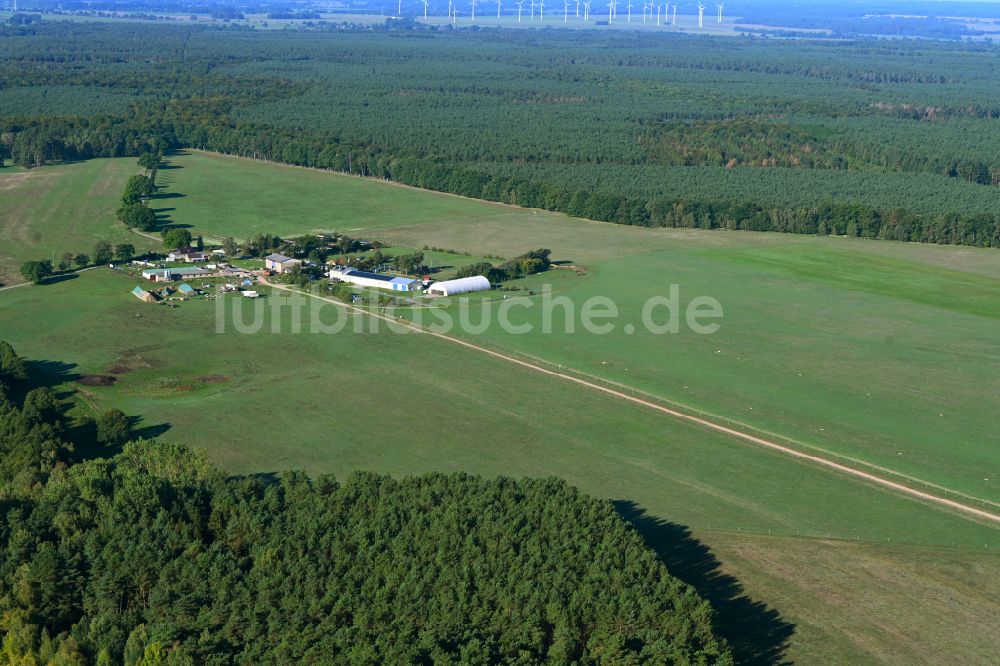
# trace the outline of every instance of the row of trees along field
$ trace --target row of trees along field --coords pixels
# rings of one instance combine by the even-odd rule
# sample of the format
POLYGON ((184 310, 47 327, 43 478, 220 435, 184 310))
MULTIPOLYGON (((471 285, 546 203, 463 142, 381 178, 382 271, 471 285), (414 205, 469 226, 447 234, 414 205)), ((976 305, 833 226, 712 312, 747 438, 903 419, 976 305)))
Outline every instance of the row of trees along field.
POLYGON ((97 266, 106 265, 114 260, 123 263, 129 263, 135 256, 135 247, 128 243, 120 243, 113 246, 109 241, 100 240, 95 243, 92 256, 81 252, 66 251, 60 257, 57 264, 53 264, 51 260, 30 260, 23 263, 20 268, 21 275, 26 281, 38 284, 55 275, 57 271, 65 272, 74 269, 78 270, 91 266, 97 266))
MULTIPOLYGON (((121 200, 122 204, 116 212, 116 216, 126 227, 147 231, 153 229, 157 223, 155 213, 146 205, 146 201, 156 190, 155 181, 156 175, 162 155, 145 152, 140 155, 138 162, 145 172, 130 177, 126 184, 121 200)), ((56 265, 50 260, 30 260, 23 263, 20 268, 21 275, 26 281, 38 284, 52 276, 58 271, 67 271, 75 268, 82 269, 92 265, 99 266, 109 264, 113 259, 126 264, 135 257, 135 249, 132 244, 120 243, 114 246, 106 240, 100 240, 95 243, 92 255, 79 252, 65 251, 56 265)), ((187 233, 186 244, 191 241, 191 234, 185 230, 165 230, 166 233, 187 233)), ((165 242, 170 240, 165 236, 165 242)))
POLYGON ((6 342, 0 344, 0 664, 102 665, 312 663, 540 663, 559 664, 626 663, 730 664, 733 660, 724 642, 713 634, 713 611, 692 589, 671 576, 638 534, 607 503, 585 496, 560 480, 485 479, 459 474, 402 479, 356 472, 344 481, 289 472, 272 481, 264 477, 225 478, 195 450, 143 439, 115 448, 129 436, 126 416, 113 409, 94 425, 104 456, 81 461, 79 420, 67 420, 51 389, 33 387, 42 379, 6 342))
POLYGON ((382 178, 427 188, 620 223, 841 234, 880 238, 990 246, 999 244, 1000 135, 992 129, 1000 114, 1000 84, 992 71, 997 49, 988 45, 906 41, 788 42, 672 36, 486 30, 475 34, 264 32, 168 25, 44 23, 4 30, 0 46, 0 77, 8 103, 23 95, 23 113, 0 118, 0 147, 17 165, 34 166, 57 160, 158 153, 185 147, 382 178), (52 91, 61 108, 72 108, 73 91, 103 91, 134 100, 128 111, 55 116, 32 104, 39 89, 52 91), (761 175, 734 179, 720 192, 711 187, 720 177, 712 168, 761 175))

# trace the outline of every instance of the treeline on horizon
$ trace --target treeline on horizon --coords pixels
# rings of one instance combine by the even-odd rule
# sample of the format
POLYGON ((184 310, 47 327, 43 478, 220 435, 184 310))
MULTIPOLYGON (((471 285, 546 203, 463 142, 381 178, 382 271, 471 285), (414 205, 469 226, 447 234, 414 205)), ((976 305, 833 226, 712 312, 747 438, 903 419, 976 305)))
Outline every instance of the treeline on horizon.
POLYGON ((752 43, 683 39, 694 53, 678 52, 649 37, 536 35, 500 30, 491 35, 270 35, 197 28, 104 24, 100 41, 92 26, 44 26, 8 45, 11 62, 0 69, 8 94, 50 85, 63 96, 76 80, 91 92, 101 85, 144 100, 121 112, 76 116, 10 116, 0 120, 0 150, 23 167, 63 160, 126 156, 190 148, 387 179, 424 188, 622 224, 823 234, 980 246, 1000 246, 1000 218, 991 202, 1000 176, 987 127, 1000 117, 1000 89, 989 75, 989 47, 914 43, 855 43, 844 53, 829 45, 752 43), (893 197, 882 197, 877 188, 858 202, 851 193, 799 204, 778 197, 786 172, 808 173, 816 184, 850 171, 869 171, 881 188, 898 187, 893 197), (688 167, 754 171, 767 176, 726 195, 671 188, 658 169, 688 167), (938 174, 934 186, 948 197, 916 210, 904 193, 925 186, 906 174, 938 174), (701 81, 710 72, 736 72, 748 78, 731 94, 701 81), (531 61, 533 50, 561 57, 562 66, 550 66, 531 61), (601 126, 606 108, 616 109, 606 133, 580 129, 601 126), (827 82, 804 93, 795 83, 805 79, 827 82), (958 105, 953 90, 977 90, 958 105), (567 124, 567 110, 580 114, 578 129, 567 124), (594 51, 586 41, 596 39, 613 51, 594 51), (391 65, 406 56, 411 75, 391 65), (972 140, 971 129, 985 131, 986 144, 972 140), (949 65, 958 62, 981 64, 957 70, 949 65), (670 87, 656 79, 668 75, 677 79, 670 87), (447 132, 431 120, 443 114, 447 132), (927 105, 907 100, 914 95, 925 96, 927 105), (913 58, 928 55, 926 67, 913 58), (959 180, 983 186, 970 190, 959 180), (169 87, 169 100, 156 95, 169 87))
POLYGON ((431 474, 398 480, 360 471, 343 480, 288 471, 280 475, 227 478, 193 448, 132 438, 120 419, 99 419, 97 448, 79 449, 80 418, 69 418, 44 377, 0 340, 0 664, 78 666, 87 664, 139 666, 256 663, 519 663, 576 664, 619 663, 733 664, 728 646, 713 633, 714 611, 690 587, 675 578, 608 502, 590 498, 559 479, 487 479, 461 474, 431 474))
POLYGON ((957 39, 990 34, 970 25, 966 18, 1000 18, 1000 11, 994 3, 977 1, 953 0, 943 3, 932 0, 850 0, 846 1, 814 0, 806 4, 790 0, 785 2, 773 1, 766 4, 745 2, 726 4, 732 15, 739 15, 742 23, 767 26, 827 30, 834 36, 845 37, 872 35, 945 39, 957 39))

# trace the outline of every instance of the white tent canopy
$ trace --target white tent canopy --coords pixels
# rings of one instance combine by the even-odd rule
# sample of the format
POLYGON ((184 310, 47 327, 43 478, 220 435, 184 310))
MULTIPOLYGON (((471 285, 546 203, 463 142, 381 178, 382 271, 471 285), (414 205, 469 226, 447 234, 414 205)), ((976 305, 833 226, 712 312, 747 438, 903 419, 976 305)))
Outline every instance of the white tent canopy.
POLYGON ((484 291, 491 289, 491 285, 488 279, 483 276, 472 276, 463 278, 439 282, 435 283, 429 287, 428 293, 432 295, 445 296, 451 296, 466 293, 484 291))

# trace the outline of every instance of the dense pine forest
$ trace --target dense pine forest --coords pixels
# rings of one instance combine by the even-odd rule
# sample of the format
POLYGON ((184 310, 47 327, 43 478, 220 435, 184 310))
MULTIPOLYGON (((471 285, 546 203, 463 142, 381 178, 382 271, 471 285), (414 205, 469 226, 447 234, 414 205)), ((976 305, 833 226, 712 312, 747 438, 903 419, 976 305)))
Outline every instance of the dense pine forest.
POLYGON ((67 418, 54 394, 8 344, 0 342, 0 664, 231 664, 292 663, 409 664, 480 663, 628 663, 731 664, 729 648, 713 634, 713 611, 692 589, 671 576, 635 530, 625 524, 609 503, 591 499, 559 480, 484 479, 465 475, 431 475, 400 480, 360 472, 342 481, 290 472, 276 477, 226 478, 193 449, 145 440, 120 445, 129 436, 107 414, 90 424, 67 418))
POLYGON ((14 164, 31 167, 62 160, 195 148, 388 179, 432 189, 626 224, 784 231, 990 246, 1000 245, 1000 161, 998 49, 990 44, 895 40, 799 41, 548 30, 316 30, 260 32, 251 29, 117 23, 93 24, 47 22, 3 28, 0 43, 0 148, 14 164))

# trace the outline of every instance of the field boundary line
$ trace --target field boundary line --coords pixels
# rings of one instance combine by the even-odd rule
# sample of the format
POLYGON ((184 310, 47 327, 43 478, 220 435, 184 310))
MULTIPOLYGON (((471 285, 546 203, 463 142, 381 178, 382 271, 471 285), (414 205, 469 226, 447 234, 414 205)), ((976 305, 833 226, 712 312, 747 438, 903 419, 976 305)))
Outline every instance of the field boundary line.
POLYGON ((1000 525, 1000 515, 927 492, 922 491, 868 472, 863 471, 811 453, 807 453, 749 433, 697 416, 690 414, 584 379, 563 372, 546 368, 536 362, 531 362, 452 336, 428 330, 406 320, 374 312, 333 299, 306 292, 287 286, 263 281, 263 283, 280 290, 303 294, 313 298, 339 306, 347 310, 373 317, 415 332, 431 336, 520 366, 553 377, 559 378, 653 410, 667 415, 759 446, 797 459, 809 462, 849 475, 924 501, 935 504, 1000 525))

